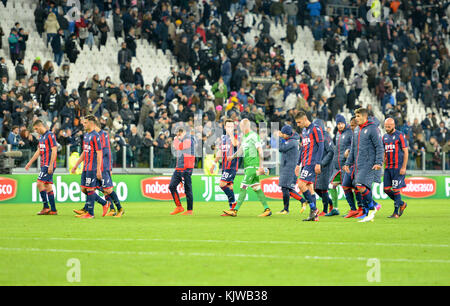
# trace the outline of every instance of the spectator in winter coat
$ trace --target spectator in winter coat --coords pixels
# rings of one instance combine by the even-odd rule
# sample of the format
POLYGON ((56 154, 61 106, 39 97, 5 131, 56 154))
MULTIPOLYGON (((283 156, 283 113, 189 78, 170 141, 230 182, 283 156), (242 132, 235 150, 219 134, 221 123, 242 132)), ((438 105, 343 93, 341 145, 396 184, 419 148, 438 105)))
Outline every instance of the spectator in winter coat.
POLYGON ((60 26, 57 19, 56 15, 54 13, 50 13, 47 18, 44 25, 44 29, 47 35, 47 46, 53 37, 57 35, 58 29, 60 29, 60 26))
POLYGON ((310 0, 310 3, 307 4, 307 8, 310 12, 311 24, 313 24, 317 21, 320 20, 321 11, 322 7, 321 3, 317 0, 310 0))

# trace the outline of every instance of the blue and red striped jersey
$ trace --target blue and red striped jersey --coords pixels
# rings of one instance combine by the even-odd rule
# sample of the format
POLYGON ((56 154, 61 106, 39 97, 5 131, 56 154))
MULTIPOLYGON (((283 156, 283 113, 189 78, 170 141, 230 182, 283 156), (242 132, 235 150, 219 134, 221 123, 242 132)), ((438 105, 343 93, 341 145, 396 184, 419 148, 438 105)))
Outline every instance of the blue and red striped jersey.
MULTIPOLYGON (((101 151, 102 149, 100 141, 100 137, 98 133, 94 130, 89 133, 85 133, 83 140, 83 144, 84 164, 83 171, 96 171, 97 167, 97 151, 101 151)), ((103 170, 103 164, 102 166, 102 172, 103 170)))
MULTIPOLYGON (((236 152, 238 148, 237 146, 233 146, 231 139, 229 135, 222 135, 221 140, 222 163, 222 170, 227 170, 232 169, 237 171, 238 169, 238 158, 232 159, 234 160, 230 161, 226 160, 236 152)), ((237 139, 237 135, 234 135, 235 139, 237 139)))
POLYGON ((112 158, 109 134, 105 131, 101 129, 98 133, 100 137, 100 143, 102 148, 103 154, 103 160, 102 158, 103 164, 103 171, 111 171, 112 169, 112 158))
MULTIPOLYGON (((39 142, 40 158, 41 159, 40 166, 42 167, 47 166, 47 168, 50 164, 52 151, 52 148, 57 146, 56 138, 54 134, 49 130, 47 130, 47 132, 40 136, 39 142)), ((53 168, 56 168, 56 159, 53 165, 53 168)))
POLYGON ((323 132, 319 126, 313 123, 311 123, 308 127, 303 129, 301 137, 301 149, 298 164, 302 163, 302 166, 320 164, 322 158, 324 145, 324 141, 323 132))
POLYGON ((386 134, 383 136, 383 140, 385 151, 385 163, 387 169, 400 169, 403 163, 404 155, 403 149, 408 147, 407 141, 403 133, 399 130, 395 130, 392 134, 386 134))

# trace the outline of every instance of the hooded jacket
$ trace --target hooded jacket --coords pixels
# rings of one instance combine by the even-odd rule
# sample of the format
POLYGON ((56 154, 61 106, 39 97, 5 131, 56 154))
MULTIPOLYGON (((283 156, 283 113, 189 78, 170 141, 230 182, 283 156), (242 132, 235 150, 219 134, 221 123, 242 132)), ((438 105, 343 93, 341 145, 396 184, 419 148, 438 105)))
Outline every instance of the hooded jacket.
MULTIPOLYGON (((365 123, 355 128, 353 135, 353 139, 350 152, 345 164, 348 166, 355 165, 355 176, 358 180, 358 173, 363 177, 368 176, 364 174, 372 173, 372 167, 375 165, 383 165, 383 160, 384 150, 381 133, 378 127, 380 122, 375 118, 369 117, 365 123)), ((364 180, 368 180, 368 178, 364 178, 364 180)), ((356 181, 356 183, 364 183, 356 181)))
POLYGON ((339 170, 341 170, 344 165, 345 165, 346 159, 344 156, 344 154, 346 150, 351 148, 352 140, 352 131, 349 125, 346 125, 345 129, 342 132, 338 131, 337 133, 336 142, 333 159, 334 169, 339 170))
POLYGON ((279 151, 281 156, 280 161, 280 171, 279 186, 291 188, 293 183, 294 185, 296 181, 295 170, 300 151, 299 150, 299 144, 300 136, 294 132, 292 136, 286 140, 280 136, 279 141, 279 151))

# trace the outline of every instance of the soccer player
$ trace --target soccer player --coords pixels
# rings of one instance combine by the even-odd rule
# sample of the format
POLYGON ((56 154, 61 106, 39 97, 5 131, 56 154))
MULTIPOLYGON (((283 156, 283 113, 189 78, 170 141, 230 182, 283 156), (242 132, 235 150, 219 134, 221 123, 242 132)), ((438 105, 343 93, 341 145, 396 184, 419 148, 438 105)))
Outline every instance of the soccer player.
MULTIPOLYGON (((84 161, 83 171, 81 178, 81 191, 87 195, 86 202, 87 213, 79 215, 80 218, 86 219, 90 219, 94 218, 94 203, 99 197, 95 190, 100 186, 102 181, 103 155, 99 133, 95 130, 97 118, 92 115, 87 115, 82 122, 84 127, 85 133, 83 137, 83 153, 77 161, 72 169, 72 173, 75 173, 76 169, 80 163, 84 161)), ((103 217, 107 212, 110 204, 108 201, 103 207, 103 217)))
MULTIPOLYGON (((100 138, 100 142, 102 149, 103 155, 102 159, 103 163, 102 168, 102 178, 101 185, 98 189, 105 195, 105 199, 101 198, 100 196, 96 195, 96 201, 102 205, 104 212, 103 216, 108 216, 121 217, 124 213, 123 209, 116 193, 113 189, 113 183, 111 175, 112 167, 112 160, 110 142, 109 138, 109 134, 105 131, 101 130, 99 120, 96 121, 95 131, 99 134, 100 138), (110 211, 105 214, 105 210, 109 205, 110 211), (118 211, 115 210, 113 202, 116 204, 118 211)), ((87 205, 83 209, 79 210, 74 210, 75 214, 81 215, 87 213, 87 205)))
POLYGON ((407 141, 403 133, 395 129, 395 121, 391 118, 385 119, 385 129, 387 133, 383 136, 383 140, 385 151, 385 160, 384 183, 384 191, 394 202, 394 213, 388 218, 399 218, 403 213, 407 206, 406 202, 402 201, 400 192, 402 188, 406 187, 405 178, 407 162, 408 162, 408 148, 407 141))
MULTIPOLYGON (((224 124, 225 130, 225 135, 222 135, 220 145, 215 159, 211 167, 210 172, 213 173, 216 166, 220 158, 222 159, 222 174, 221 179, 219 185, 226 195, 228 199, 229 207, 232 210, 236 205, 235 195, 233 189, 233 184, 238 168, 238 159, 233 159, 232 161, 228 161, 228 157, 232 155, 237 152, 238 146, 238 142, 237 135, 235 131, 234 121, 231 119, 227 119, 224 124)), ((220 216, 229 216, 224 213, 220 216)))
POLYGON ((333 209, 333 203, 329 195, 328 191, 330 178, 332 174, 333 169, 332 164, 334 153, 334 145, 330 135, 326 132, 325 127, 323 120, 319 119, 316 119, 312 122, 315 124, 322 130, 324 142, 324 149, 322 158, 320 161, 321 171, 317 176, 314 185, 314 191, 321 197, 323 205, 323 211, 318 216, 326 216, 339 215, 339 211, 337 209, 337 205, 333 209), (330 213, 333 211, 333 214, 328 214, 328 208, 330 208, 330 213))
POLYGON ((321 128, 310 121, 304 111, 301 111, 295 116, 295 120, 298 127, 302 129, 302 133, 301 137, 302 143, 302 150, 301 150, 295 171, 296 177, 300 176, 298 185, 304 197, 309 204, 310 208, 310 213, 308 218, 302 221, 318 221, 319 211, 316 206, 316 198, 314 195, 314 183, 316 179, 316 175, 321 173, 321 167, 320 163, 322 159, 324 148, 323 134, 321 128))
POLYGON ((306 201, 295 189, 297 178, 295 174, 295 167, 298 160, 299 152, 299 135, 295 133, 290 125, 284 125, 279 133, 279 151, 281 156, 280 161, 280 168, 279 185, 282 189, 284 209, 277 213, 285 215, 289 213, 289 203, 291 196, 302 203, 302 212, 306 206, 306 201))
POLYGON ((381 134, 373 117, 369 119, 368 110, 364 108, 360 108, 355 111, 355 117, 357 125, 354 132, 352 146, 343 170, 350 174, 349 166, 354 164, 354 180, 356 187, 361 194, 363 199, 363 203, 366 216, 357 222, 367 222, 373 220, 378 209, 372 197, 371 189, 374 182, 381 183, 381 169, 383 161, 383 157, 384 153, 381 134))
POLYGON ((241 184, 238 200, 235 208, 223 212, 228 215, 236 217, 239 210, 245 199, 247 192, 247 188, 251 187, 264 207, 264 212, 258 216, 263 217, 271 216, 272 213, 267 203, 266 197, 261 189, 259 176, 265 173, 263 166, 263 151, 261 142, 258 134, 251 130, 251 125, 249 119, 243 119, 240 123, 240 128, 243 135, 241 144, 236 153, 232 155, 229 159, 231 161, 243 153, 244 159, 244 178, 241 184))
MULTIPOLYGON (((333 187, 329 192, 332 193, 332 199, 334 204, 337 205, 337 186, 342 184, 345 173, 342 168, 349 153, 352 139, 352 131, 350 127, 346 123, 345 117, 339 113, 336 117, 337 132, 336 139, 336 143, 334 147, 333 164, 334 167, 332 177, 331 183, 333 187)), ((333 209, 328 215, 334 215, 333 209)), ((353 192, 352 195, 353 198, 353 192)))
POLYGON ((36 120, 33 124, 33 128, 40 136, 39 141, 39 145, 35 153, 24 168, 28 171, 31 166, 37 159, 40 155, 40 164, 41 170, 37 180, 37 185, 43 204, 43 208, 37 215, 57 215, 55 200, 52 186, 53 184, 53 174, 56 168, 57 148, 56 136, 49 130, 41 120, 36 120))
POLYGON ((183 128, 179 128, 173 142, 173 146, 176 154, 176 168, 173 174, 169 185, 169 189, 176 205, 176 207, 171 215, 182 213, 182 215, 193 215, 193 203, 192 182, 191 178, 193 171, 195 159, 195 141, 194 136, 188 135, 183 128), (187 203, 187 209, 185 213, 177 190, 177 186, 183 181, 187 203))

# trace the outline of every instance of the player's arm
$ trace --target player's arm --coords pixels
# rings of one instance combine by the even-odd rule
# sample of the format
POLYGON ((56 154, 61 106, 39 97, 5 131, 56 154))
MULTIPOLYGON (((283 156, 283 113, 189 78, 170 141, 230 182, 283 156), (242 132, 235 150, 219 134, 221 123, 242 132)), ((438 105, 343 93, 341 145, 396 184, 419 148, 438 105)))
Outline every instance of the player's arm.
POLYGON ((238 157, 239 156, 241 156, 243 151, 243 147, 241 146, 239 146, 238 150, 232 155, 226 159, 229 161, 230 161, 238 157))
POLYGON ((50 174, 52 174, 54 170, 53 166, 56 160, 57 156, 57 152, 56 139, 55 139, 53 134, 50 134, 52 135, 48 138, 49 140, 50 145, 52 153, 51 154, 50 165, 49 163, 48 172, 50 174))
POLYGON ((348 173, 350 173, 350 169, 349 166, 353 165, 354 161, 354 147, 353 138, 350 146, 350 150, 347 158, 345 162, 345 165, 343 166, 343 170, 348 173))
POLYGON ((259 173, 264 173, 264 169, 263 165, 264 157, 263 150, 262 146, 257 146, 257 150, 259 155, 259 173))
POLYGON ((220 159, 221 157, 222 159, 222 151, 220 147, 217 150, 216 156, 211 167, 210 168, 210 173, 213 173, 217 164, 220 159))
POLYGON ((57 156, 57 148, 58 147, 54 146, 50 148, 52 150, 50 162, 48 169, 48 173, 51 174, 52 174, 54 170, 53 166, 56 160, 57 156))
POLYGON ((84 157, 85 159, 83 152, 80 157, 76 162, 73 168, 71 169, 71 173, 74 174, 75 174, 76 170, 81 163, 82 162, 84 161, 84 157))
POLYGON ((97 174, 97 179, 102 180, 102 170, 103 156, 102 145, 101 147, 100 137, 96 138, 98 137, 94 136, 94 142, 93 140, 94 145, 94 149, 96 152, 97 170, 96 168, 97 174))
POLYGON ((303 149, 300 145, 299 148, 299 156, 295 170, 295 174, 297 178, 300 174, 300 168, 301 168, 300 166, 302 161, 303 155, 303 149))
POLYGON ((334 146, 332 142, 325 141, 324 144, 324 155, 321 161, 321 167, 326 167, 333 161, 334 151, 334 146))
POLYGON ((25 169, 26 170, 28 171, 32 164, 36 161, 40 154, 40 149, 38 148, 28 163, 26 164, 25 169))
POLYGON ((315 140, 318 146, 318 149, 316 159, 317 163, 315 167, 315 172, 316 174, 320 174, 321 172, 321 166, 320 162, 322 159, 324 152, 324 142, 323 133, 321 129, 314 128, 313 131, 315 140))
POLYGON ((369 136, 375 148, 375 163, 372 169, 377 170, 381 170, 382 168, 384 153, 384 147, 382 141, 381 135, 378 130, 379 129, 372 129, 369 131, 370 135, 369 136))
POLYGON ((404 139, 404 137, 401 133, 400 138, 402 146, 402 150, 404 154, 403 162, 402 166, 400 170, 400 175, 405 175, 406 173, 406 169, 408 161, 409 155, 409 151, 406 139, 404 139))

